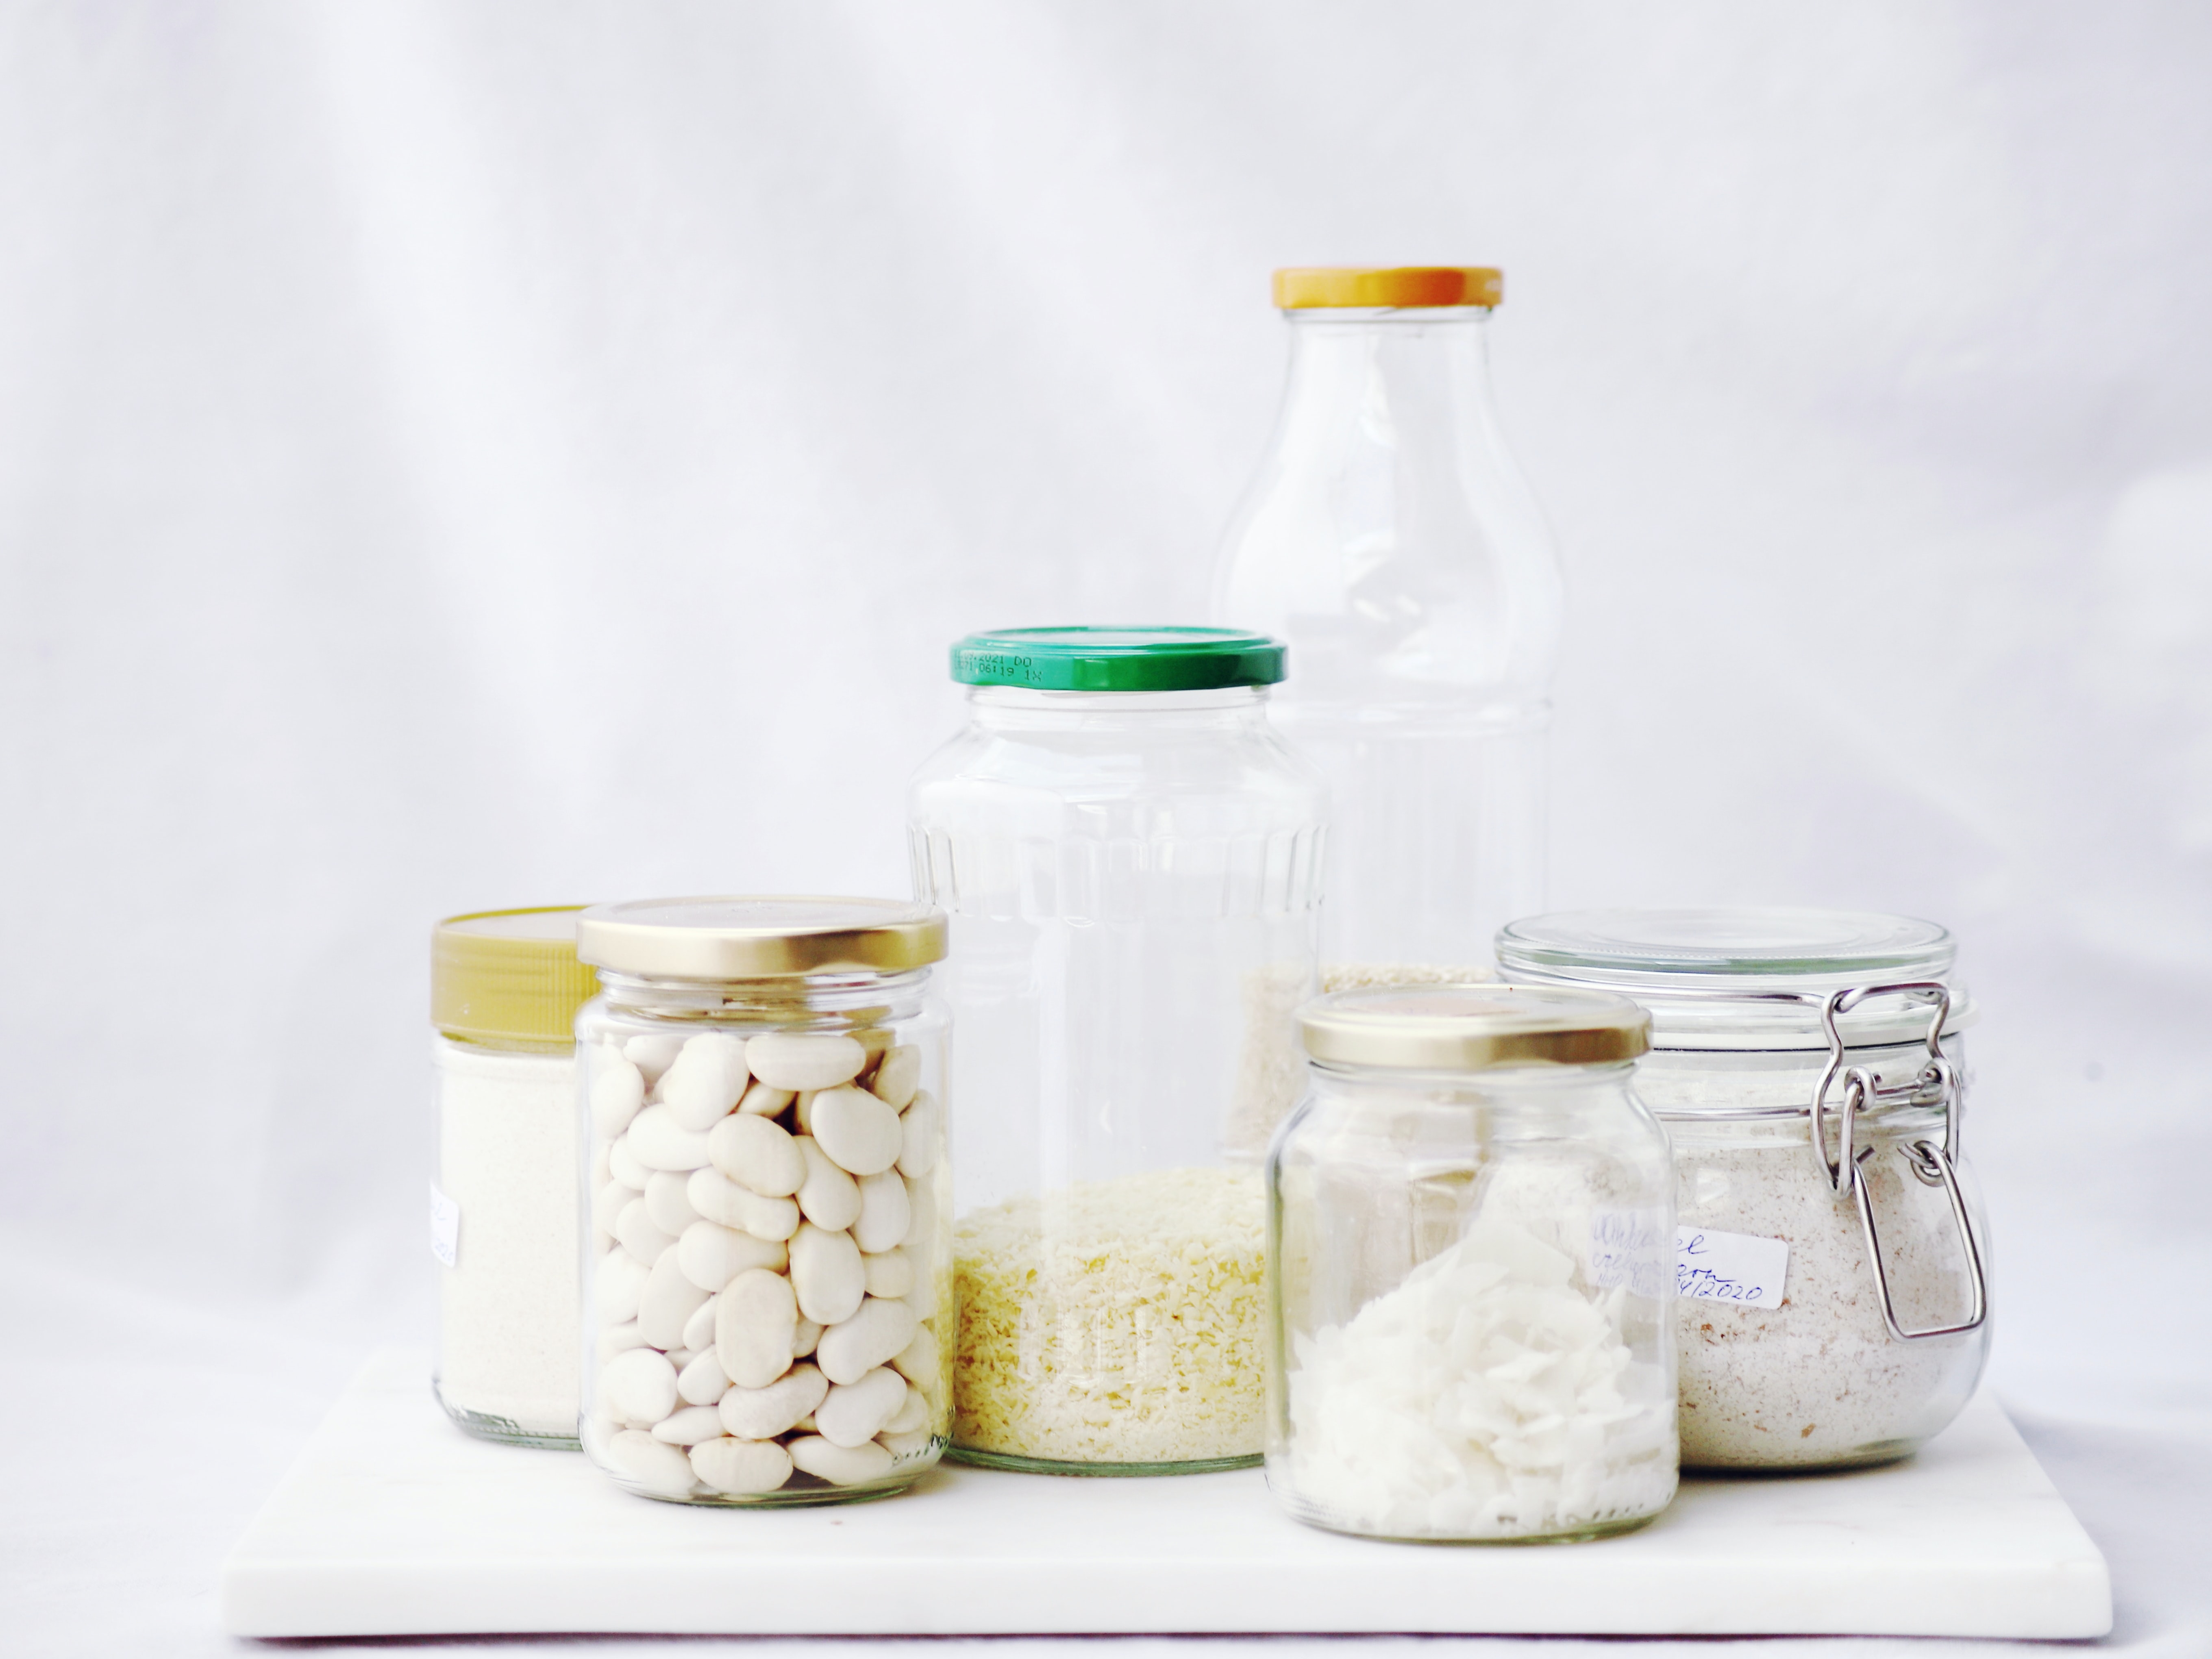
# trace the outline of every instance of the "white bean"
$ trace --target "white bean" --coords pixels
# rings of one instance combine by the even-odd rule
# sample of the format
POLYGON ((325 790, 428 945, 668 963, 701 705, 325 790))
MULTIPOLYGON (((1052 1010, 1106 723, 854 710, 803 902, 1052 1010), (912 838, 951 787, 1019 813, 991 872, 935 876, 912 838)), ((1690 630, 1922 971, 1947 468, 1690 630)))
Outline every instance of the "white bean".
POLYGON ((934 1395, 943 1383, 941 1356, 933 1328, 927 1323, 919 1325, 908 1344, 891 1358, 890 1364, 913 1384, 934 1395))
POLYGON ((634 1427, 647 1428, 667 1416, 675 1407, 678 1397, 676 1371, 663 1354, 645 1346, 618 1354, 603 1367, 599 1376, 598 1401, 617 1420, 634 1427))
POLYGON ((899 1045, 887 1049, 871 1083, 872 1091, 896 1109, 904 1111, 914 1097, 920 1081, 922 1056, 919 1048, 913 1045, 899 1045))
POLYGON ((621 1322, 602 1327, 596 1338, 596 1350, 598 1361, 603 1364, 617 1354, 646 1345, 637 1321, 633 1318, 621 1322))
POLYGON ((902 1299, 868 1297, 850 1318, 826 1328, 817 1347, 816 1363, 834 1384, 855 1382, 867 1371, 894 1359, 911 1343, 919 1322, 912 1307, 902 1299))
POLYGON ((639 1164, 652 1170, 687 1171, 705 1166, 709 1161, 707 1133, 684 1127, 665 1103, 644 1107, 632 1121, 623 1139, 639 1164))
POLYGON ((830 1384, 815 1366, 799 1364, 785 1375, 763 1389, 731 1388, 720 1398, 720 1420, 726 1432, 739 1438, 767 1439, 790 1431, 816 1410, 829 1392, 830 1384))
POLYGON ((735 1496, 775 1492, 788 1481, 793 1464, 786 1449, 772 1441, 756 1441, 726 1437, 702 1442, 690 1449, 690 1467, 702 1482, 717 1491, 735 1496))
POLYGON ((686 1186, 691 1176, 681 1172, 655 1172, 649 1181, 646 1191, 647 1212, 653 1224, 665 1234, 678 1237, 687 1226, 702 1217, 688 1199, 686 1186))
POLYGON ((897 1248, 910 1226, 911 1213, 906 1185, 896 1171, 888 1170, 865 1176, 858 1182, 861 1200, 861 1212, 851 1227, 852 1237, 864 1253, 879 1253, 897 1248))
POLYGON ((877 1367, 853 1382, 832 1387, 815 1412, 817 1433, 841 1447, 854 1447, 875 1438, 902 1407, 909 1392, 907 1382, 894 1371, 877 1367))
POLYGON ((611 1138, 622 1133, 643 1104, 647 1084, 638 1067, 625 1060, 615 1059, 605 1063, 592 1081, 589 1093, 593 1126, 601 1135, 611 1138))
POLYGON ((803 1358, 814 1352, 824 1328, 819 1322, 805 1318, 803 1314, 798 1322, 794 1340, 794 1357, 803 1358))
POLYGON ((902 1249, 895 1249, 886 1252, 864 1255, 862 1259, 867 1294, 884 1297, 904 1297, 913 1289, 915 1278, 910 1259, 902 1249))
POLYGON ((934 1436, 926 1430, 908 1431, 887 1431, 878 1437, 878 1443, 890 1452, 897 1462, 903 1462, 927 1451, 933 1443, 934 1436))
POLYGON ((792 1136, 770 1117, 741 1114, 725 1118, 713 1127, 708 1137, 708 1153, 714 1167, 732 1181, 765 1197, 787 1197, 798 1191, 806 1177, 805 1162, 792 1136))
POLYGON ((722 1436, 720 1416, 713 1405, 694 1405, 678 1409, 654 1425, 650 1431, 654 1438, 666 1443, 685 1447, 722 1436))
POLYGON ((867 1050, 854 1038, 840 1034, 772 1032, 755 1037, 748 1048, 748 1060, 753 1076, 774 1087, 795 1091, 823 1089, 848 1082, 860 1073, 867 1060, 867 1050))
POLYGON ((739 1273, 717 1297, 716 1349, 725 1371, 736 1386, 762 1388, 787 1371, 792 1362, 798 1311, 790 1281, 765 1267, 739 1273))
POLYGON ((929 1175, 940 1155, 943 1133, 941 1112, 936 1098, 927 1091, 920 1091, 902 1118, 902 1148, 896 1166, 902 1173, 913 1178, 929 1175))
POLYGON ((739 1039, 723 1032, 705 1032, 690 1038, 659 1085, 658 1097, 678 1124, 687 1130, 704 1132, 734 1108, 744 1093, 749 1079, 745 1057, 747 1046, 739 1039))
POLYGON ((811 1105, 817 1091, 805 1091, 795 1093, 793 1111, 798 1135, 805 1136, 811 1134, 811 1105))
POLYGON ((648 1266, 617 1246, 601 1257, 595 1274, 594 1306, 601 1325, 616 1325, 636 1317, 639 1301, 650 1271, 648 1266))
POLYGON ((594 1195, 592 1212, 592 1220, 594 1231, 604 1238, 612 1238, 616 1219, 626 1205, 637 1196, 636 1193, 616 1181, 610 1179, 599 1188, 594 1195))
POLYGON ((612 1178, 611 1165, 611 1144, 599 1141, 595 1136, 595 1150, 592 1156, 590 1185, 595 1190, 609 1182, 612 1178))
POLYGON ((860 1214, 860 1194, 854 1178, 834 1163, 811 1136, 794 1138, 806 1164, 807 1176, 799 1189, 796 1200, 807 1220, 830 1231, 849 1228, 860 1214))
POLYGON ((878 1479, 890 1473, 895 1462, 890 1452, 872 1442, 858 1447, 841 1448, 822 1436, 807 1436, 791 1442, 787 1449, 794 1468, 839 1486, 854 1486, 878 1479))
POLYGON ((665 1356, 679 1373, 679 1383, 682 1370, 696 1357, 696 1352, 678 1346, 664 1350, 665 1356))
POLYGON ((613 1234, 625 1249, 647 1265, 657 1261, 663 1251, 675 1242, 674 1237, 661 1231, 653 1223, 643 1196, 634 1195, 617 1215, 613 1234))
POLYGON ((882 1434, 910 1434, 926 1430, 930 1427, 931 1408, 927 1395, 921 1389, 909 1387, 904 1395, 898 1409, 883 1426, 882 1434))
POLYGON ((730 1180, 716 1169, 709 1168, 691 1173, 687 1195, 694 1208, 708 1220, 751 1233, 756 1237, 774 1240, 787 1239, 799 1224, 800 1212, 793 1199, 764 1198, 730 1180))
POLYGON ((737 1109, 740 1114, 775 1116, 792 1103, 795 1097, 793 1091, 776 1089, 756 1081, 746 1091, 737 1109))
POLYGON ((903 1138, 897 1112, 867 1091, 848 1085, 821 1091, 813 1100, 811 1115, 811 1133, 834 1163, 854 1176, 873 1175, 890 1169, 900 1154, 903 1138))
POLYGON ((684 1331, 682 1346, 696 1353, 712 1349, 714 1343, 714 1312, 710 1297, 688 1319, 684 1331))
POLYGON ((669 1067, 682 1048, 684 1040, 680 1035, 640 1035, 630 1037, 622 1047, 623 1056, 639 1069, 648 1086, 657 1084, 669 1067))
POLYGON ((616 1472, 652 1495, 673 1498, 689 1496, 693 1484, 693 1465, 682 1449, 655 1440, 649 1433, 632 1428, 615 1434, 607 1443, 605 1455, 616 1472))
POLYGON ((901 1243, 909 1248, 920 1247, 926 1250, 932 1249, 936 1241, 938 1221, 937 1197, 933 1183, 928 1177, 907 1182, 910 1220, 907 1233, 901 1243))
POLYGON ((799 1310, 806 1318, 827 1328, 852 1316, 861 1305, 866 1284, 860 1251, 848 1233, 822 1229, 810 1223, 802 1224, 790 1243, 790 1277, 799 1310))
MULTIPOLYGON (((729 1389, 728 1380, 711 1345, 680 1369, 678 1382, 678 1396, 690 1406, 711 1406, 716 1404, 729 1389)), ((702 1310, 712 1319, 712 1304, 702 1310)))
POLYGON ((626 1134, 611 1144, 608 1152, 609 1169, 611 1178, 641 1194, 649 1182, 652 1171, 637 1160, 626 1134))
POLYGON ((750 1234, 702 1219, 687 1228, 672 1256, 682 1273, 690 1283, 709 1292, 719 1291, 739 1274, 752 1270, 782 1271, 789 1262, 787 1247, 781 1243, 760 1239, 750 1234))
POLYGON ((663 1255, 651 1270, 641 1293, 638 1316, 641 1331, 648 1345, 664 1349, 679 1346, 689 1320, 711 1293, 694 1282, 680 1268, 679 1252, 672 1250, 663 1255))

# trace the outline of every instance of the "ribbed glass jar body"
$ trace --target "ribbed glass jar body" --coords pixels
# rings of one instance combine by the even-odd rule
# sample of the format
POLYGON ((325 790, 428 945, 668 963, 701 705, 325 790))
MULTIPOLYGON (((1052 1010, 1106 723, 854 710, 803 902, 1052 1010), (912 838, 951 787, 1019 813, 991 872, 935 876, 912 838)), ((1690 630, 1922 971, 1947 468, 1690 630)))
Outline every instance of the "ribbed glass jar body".
POLYGON ((1264 690, 1066 693, 984 686, 971 692, 971 724, 921 768, 911 786, 909 829, 915 891, 951 917, 950 997, 961 1032, 953 1082, 968 1127, 957 1190, 960 1307, 955 1447, 971 1460, 1071 1473, 1170 1473, 1255 1461, 1261 1441, 1260 1156, 1298 1087, 1290 1013, 1314 988, 1324 797, 1322 782, 1270 730, 1264 690))
POLYGON ((1323 771, 1333 793, 1324 963, 1483 964, 1497 927, 1540 905, 1545 879, 1548 700, 1561 628, 1562 586, 1549 531, 1500 434, 1489 387, 1483 307, 1288 310, 1291 349, 1288 383, 1269 450, 1225 537, 1217 562, 1211 610, 1216 620, 1261 630, 1288 644, 1293 669, 1273 711, 1283 734, 1323 771))
POLYGON ((901 1491, 938 1462, 950 1428, 951 1180, 944 1111, 948 1019, 926 969, 719 981, 640 977, 600 969, 602 992, 577 1018, 583 1182, 590 1223, 583 1234, 583 1449, 632 1492, 676 1502, 756 1507, 814 1504, 901 1491))
POLYGON ((1308 1092, 1269 1158, 1271 1344, 1268 1484, 1295 1516, 1332 1529, 1393 1538, 1503 1541, 1588 1538, 1638 1525, 1668 1504, 1677 1484, 1672 1327, 1672 1170, 1665 1133, 1633 1096, 1630 1064, 1516 1066, 1474 1073, 1420 1073, 1316 1063, 1308 1092))

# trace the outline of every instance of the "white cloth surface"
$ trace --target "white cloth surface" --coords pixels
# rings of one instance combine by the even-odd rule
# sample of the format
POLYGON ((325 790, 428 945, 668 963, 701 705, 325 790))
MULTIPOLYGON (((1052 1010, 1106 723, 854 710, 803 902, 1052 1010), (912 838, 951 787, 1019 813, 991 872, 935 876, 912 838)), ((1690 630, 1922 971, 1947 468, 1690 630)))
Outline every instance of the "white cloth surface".
POLYGON ((1505 425, 1560 533, 1572 607, 1558 698, 1553 902, 1837 902, 1934 915, 1957 929, 1983 1006, 1969 1139, 1998 1229, 1996 1385, 2115 1565, 2122 1652, 2212 1654, 2201 1495, 2212 1474, 2205 1012, 2212 984, 2212 13, 2186 4, 1237 3, 579 3, 118 0, 0 9, 0 834, 8 899, 0 969, 4 1453, 0 1616, 9 1652, 210 1651, 215 1563, 362 1352, 425 1328, 426 931, 456 910, 696 890, 903 891, 902 781, 958 718, 943 647, 976 626, 1193 616, 1215 537, 1265 440, 1285 349, 1265 279, 1281 263, 1485 261, 1508 272, 1493 339, 1505 425))

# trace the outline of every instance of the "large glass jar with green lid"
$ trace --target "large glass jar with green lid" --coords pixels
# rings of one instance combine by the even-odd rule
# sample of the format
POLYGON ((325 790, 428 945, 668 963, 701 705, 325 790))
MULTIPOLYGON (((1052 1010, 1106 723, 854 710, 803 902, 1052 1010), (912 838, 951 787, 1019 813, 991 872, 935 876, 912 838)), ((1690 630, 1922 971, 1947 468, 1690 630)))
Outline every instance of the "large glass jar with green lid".
POLYGON ((1000 1466, 1068 1474, 1167 1474, 1256 1462, 1264 1431, 1262 1193, 1258 1163, 1302 1080, 1291 1016, 1314 988, 1325 797, 1322 781, 1272 730, 1267 700, 1285 672, 1283 647, 1266 637, 1220 629, 1028 628, 969 636, 952 649, 952 677, 969 688, 969 723, 922 766, 910 786, 909 831, 915 890, 951 918, 950 997, 960 1036, 952 1074, 968 1126, 956 1183, 956 1269, 962 1307, 956 1366, 955 1455, 1000 1466))

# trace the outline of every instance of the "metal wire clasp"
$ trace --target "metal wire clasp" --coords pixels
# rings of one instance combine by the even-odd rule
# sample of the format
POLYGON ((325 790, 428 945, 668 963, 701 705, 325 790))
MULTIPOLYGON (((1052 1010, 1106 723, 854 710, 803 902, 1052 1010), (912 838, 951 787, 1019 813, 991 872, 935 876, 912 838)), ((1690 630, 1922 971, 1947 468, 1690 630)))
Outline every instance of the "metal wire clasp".
POLYGON ((1942 1034, 1951 1007, 1949 988, 1939 981, 1910 981, 1849 988, 1829 995, 1823 1006, 1823 1024, 1830 1043, 1829 1060, 1814 1092, 1809 1115, 1810 1151, 1833 1195, 1855 1197, 1887 1330, 1894 1340, 1910 1341, 1959 1334, 1979 1328, 1987 1316, 1986 1285, 1980 1249, 1956 1173, 1963 1113, 1963 1079, 1942 1050, 1942 1034), (1895 1149, 1921 1184, 1944 1188, 1969 1270, 1969 1309, 1962 1322, 1912 1330, 1903 1328, 1896 1314, 1863 1166, 1875 1147, 1855 1146, 1860 1111, 1881 1105, 1943 1107, 1945 1123, 1942 1145, 1923 1137, 1895 1149), (1885 1087, 1869 1066, 1846 1066, 1847 1054, 1838 1018, 1874 997, 1896 995, 1935 1005, 1926 1038, 1928 1059, 1912 1081, 1885 1087), (1827 1143, 1828 1097, 1840 1073, 1844 1086, 1836 1156, 1830 1158, 1827 1143))

